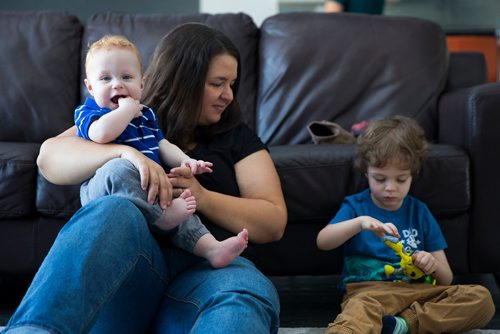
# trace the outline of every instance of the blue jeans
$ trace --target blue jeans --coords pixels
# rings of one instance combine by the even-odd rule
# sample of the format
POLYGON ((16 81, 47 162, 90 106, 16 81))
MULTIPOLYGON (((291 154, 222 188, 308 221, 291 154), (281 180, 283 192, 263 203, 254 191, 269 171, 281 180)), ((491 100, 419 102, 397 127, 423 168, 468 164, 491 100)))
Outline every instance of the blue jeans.
POLYGON ((227 267, 214 270, 207 261, 181 250, 168 248, 162 250, 149 231, 147 222, 139 209, 126 198, 114 196, 106 196, 91 202, 80 209, 61 231, 35 277, 24 298, 5 329, 5 333, 122 333, 276 333, 279 326, 279 300, 274 286, 249 260, 240 257, 227 267))

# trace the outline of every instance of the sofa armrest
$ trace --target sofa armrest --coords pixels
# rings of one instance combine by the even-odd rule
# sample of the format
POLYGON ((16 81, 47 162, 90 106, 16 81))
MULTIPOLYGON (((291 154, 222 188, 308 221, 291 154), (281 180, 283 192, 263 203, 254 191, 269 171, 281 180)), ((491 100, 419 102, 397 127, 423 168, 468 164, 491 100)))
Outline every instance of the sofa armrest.
POLYGON ((500 245, 496 237, 500 234, 500 224, 491 221, 491 217, 500 217, 500 211, 499 198, 496 194, 500 188, 500 179, 498 175, 500 168, 500 155, 497 150, 500 145, 500 83, 486 84, 443 94, 439 102, 438 110, 439 124, 438 138, 440 143, 450 144, 460 146, 469 154, 471 167, 471 192, 472 192, 470 236, 469 240, 471 272, 500 272, 500 245))

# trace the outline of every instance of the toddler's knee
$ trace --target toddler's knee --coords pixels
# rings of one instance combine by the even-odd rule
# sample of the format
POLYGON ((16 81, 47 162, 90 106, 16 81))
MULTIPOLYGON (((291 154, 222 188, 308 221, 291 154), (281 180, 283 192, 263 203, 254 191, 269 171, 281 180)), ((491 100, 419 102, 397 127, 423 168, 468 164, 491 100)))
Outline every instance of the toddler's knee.
POLYGON ((482 310, 481 311, 488 320, 485 324, 486 325, 493 317, 495 313, 495 305, 493 301, 493 299, 490 292, 486 287, 480 285, 476 285, 472 288, 474 293, 481 302, 481 304, 478 309, 482 310))
POLYGON ((97 170, 95 176, 92 178, 90 187, 93 195, 96 191, 98 195, 103 195, 102 192, 107 195, 116 193, 122 191, 128 187, 140 189, 140 176, 139 172, 131 162, 122 158, 117 158, 109 161, 97 170))
POLYGON ((102 166, 97 171, 105 174, 122 175, 138 175, 138 171, 135 167, 129 160, 122 158, 116 158, 107 162, 102 166))

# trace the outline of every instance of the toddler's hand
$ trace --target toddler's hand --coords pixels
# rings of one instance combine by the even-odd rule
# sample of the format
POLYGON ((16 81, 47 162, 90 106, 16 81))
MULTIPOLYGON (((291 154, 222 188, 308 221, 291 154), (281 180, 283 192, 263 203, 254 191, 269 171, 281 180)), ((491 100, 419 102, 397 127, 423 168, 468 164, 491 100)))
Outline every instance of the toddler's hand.
POLYGON ((133 113, 133 118, 136 118, 142 116, 143 114, 142 112, 143 106, 139 101, 132 98, 133 97, 127 96, 129 97, 121 97, 118 99, 118 103, 119 107, 126 108, 132 113, 133 113))
POLYGON ((427 275, 431 275, 432 274, 437 270, 438 264, 438 263, 434 256, 428 252, 424 251, 418 251, 420 252, 415 252, 412 256, 413 263, 419 268, 427 275))
POLYGON ((371 231, 380 237, 384 237, 387 234, 394 236, 398 238, 400 237, 399 233, 396 226, 392 222, 383 223, 376 219, 372 217, 368 216, 359 217, 362 219, 361 224, 361 230, 367 230, 371 231))
POLYGON ((213 163, 200 160, 191 159, 186 159, 182 161, 181 166, 186 166, 190 168, 191 170, 192 175, 195 175, 205 173, 211 173, 214 171, 210 168, 213 166, 213 163))

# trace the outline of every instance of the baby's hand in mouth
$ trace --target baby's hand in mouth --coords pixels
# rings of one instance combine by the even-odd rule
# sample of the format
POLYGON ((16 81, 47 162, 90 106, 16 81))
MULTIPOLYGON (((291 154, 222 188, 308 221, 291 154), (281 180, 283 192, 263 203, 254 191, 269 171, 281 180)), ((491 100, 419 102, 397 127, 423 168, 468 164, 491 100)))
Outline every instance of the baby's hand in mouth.
POLYGON ((111 98, 111 102, 115 104, 119 104, 118 102, 120 98, 126 98, 126 96, 124 95, 117 95, 111 98))

